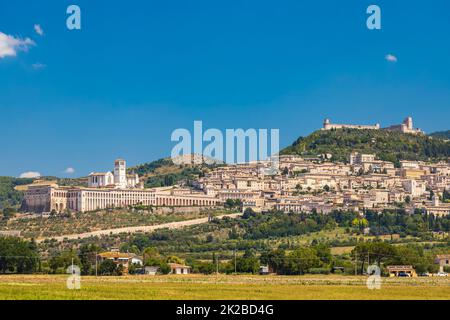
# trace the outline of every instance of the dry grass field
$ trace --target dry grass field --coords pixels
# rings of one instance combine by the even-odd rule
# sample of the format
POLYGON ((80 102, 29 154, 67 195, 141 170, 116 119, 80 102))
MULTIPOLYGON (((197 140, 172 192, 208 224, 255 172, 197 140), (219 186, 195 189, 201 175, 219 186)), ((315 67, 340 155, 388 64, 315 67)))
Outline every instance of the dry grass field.
POLYGON ((195 275, 99 277, 81 277, 81 290, 69 290, 66 286, 66 276, 50 275, 1 275, 0 280, 0 299, 111 299, 212 299, 233 299, 245 300, 258 299, 272 299, 276 300, 289 299, 316 300, 314 299, 353 300, 363 299, 367 300, 380 299, 384 300, 403 299, 450 299, 450 278, 404 278, 400 279, 384 278, 380 290, 370 290, 365 286, 366 277, 338 276, 227 276, 223 275, 215 276, 195 275))

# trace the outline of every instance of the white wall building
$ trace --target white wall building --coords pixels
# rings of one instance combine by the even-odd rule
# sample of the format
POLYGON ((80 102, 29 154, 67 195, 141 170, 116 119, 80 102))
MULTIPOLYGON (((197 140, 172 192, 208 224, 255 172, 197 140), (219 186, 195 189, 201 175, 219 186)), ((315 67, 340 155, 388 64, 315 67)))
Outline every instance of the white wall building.
POLYGON ((94 172, 89 175, 88 180, 88 188, 101 188, 113 186, 116 188, 120 189, 135 188, 140 186, 139 176, 135 173, 129 174, 126 173, 126 161, 122 159, 117 159, 114 163, 114 174, 110 172, 102 173, 98 173, 94 172))

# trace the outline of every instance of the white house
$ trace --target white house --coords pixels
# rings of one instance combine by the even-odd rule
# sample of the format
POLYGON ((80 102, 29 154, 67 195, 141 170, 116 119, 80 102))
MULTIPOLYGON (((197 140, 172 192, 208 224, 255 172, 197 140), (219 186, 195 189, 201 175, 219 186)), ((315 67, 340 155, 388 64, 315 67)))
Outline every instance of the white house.
POLYGON ((170 263, 168 264, 169 266, 172 274, 187 274, 191 273, 191 267, 189 266, 184 265, 175 263, 170 263))

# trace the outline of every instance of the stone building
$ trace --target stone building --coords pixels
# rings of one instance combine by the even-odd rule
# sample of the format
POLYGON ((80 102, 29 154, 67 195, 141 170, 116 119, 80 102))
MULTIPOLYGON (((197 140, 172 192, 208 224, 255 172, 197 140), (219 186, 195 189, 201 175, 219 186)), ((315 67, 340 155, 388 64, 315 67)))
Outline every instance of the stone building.
POLYGON ((107 187, 113 187, 121 189, 143 187, 139 180, 139 176, 134 173, 127 174, 126 165, 126 161, 122 159, 116 159, 114 163, 114 174, 110 172, 100 173, 93 172, 89 175, 88 180, 88 187, 98 188, 107 187))
POLYGON ((325 119, 324 121, 322 130, 342 129, 346 129, 374 130, 379 130, 380 128, 380 124, 370 125, 362 125, 342 124, 335 124, 331 123, 330 119, 325 119))

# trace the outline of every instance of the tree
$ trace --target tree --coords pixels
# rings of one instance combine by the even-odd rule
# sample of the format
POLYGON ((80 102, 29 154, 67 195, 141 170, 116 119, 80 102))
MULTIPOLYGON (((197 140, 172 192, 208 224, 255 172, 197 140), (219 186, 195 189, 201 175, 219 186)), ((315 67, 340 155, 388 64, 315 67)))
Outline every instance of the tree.
POLYGON ((329 264, 332 262, 333 258, 330 248, 327 244, 325 244, 321 243, 323 244, 318 244, 313 247, 315 250, 317 255, 324 265, 325 264, 329 264))
POLYGON ((49 262, 49 265, 53 273, 66 273, 66 268, 73 264, 72 263, 79 266, 81 264, 79 259, 75 251, 70 250, 67 250, 63 251, 58 255, 51 258, 49 262))
POLYGON ((124 266, 122 264, 118 264, 116 268, 115 273, 116 274, 119 276, 122 276, 124 272, 124 266))
POLYGON ((157 266, 162 262, 163 258, 160 254, 156 248, 152 247, 148 247, 144 249, 143 254, 143 261, 145 266, 157 266))
MULTIPOLYGON (((236 258, 236 270, 237 272, 248 273, 256 274, 259 270, 260 264, 259 260, 256 256, 254 252, 250 250, 246 250, 246 251, 242 257, 240 257, 236 258)), ((234 271, 234 261, 230 261, 228 270, 229 269, 234 271)))
POLYGON ((167 263, 163 262, 159 265, 159 269, 158 271, 163 274, 169 274, 171 272, 171 268, 170 267, 167 263))
POLYGON ((92 266, 96 264, 97 255, 101 250, 101 249, 98 245, 94 244, 82 244, 80 247, 78 256, 81 264, 81 270, 80 270, 82 275, 88 275, 92 273, 92 266))
POLYGON ((236 200, 231 199, 227 199, 224 204, 224 207, 228 209, 240 209, 242 205, 242 201, 239 199, 234 199, 236 200))
POLYGON ((382 261, 383 261, 389 258, 393 255, 395 254, 395 248, 391 245, 387 243, 383 242, 374 242, 369 245, 369 252, 371 259, 371 260, 376 261, 378 266, 381 266, 382 261))
POLYGON ((184 261, 180 258, 176 256, 169 256, 166 261, 167 263, 171 263, 184 264, 184 261))
POLYGON ((370 249, 369 243, 363 242, 359 242, 352 251, 352 256, 357 257, 358 261, 362 261, 361 266, 360 273, 363 274, 365 269, 364 267, 369 255, 370 249))
POLYGON ((352 251, 352 257, 357 255, 358 261, 362 261, 360 271, 363 275, 365 268, 365 262, 376 261, 379 267, 383 261, 388 259, 392 257, 395 253, 395 248, 390 244, 383 242, 359 242, 352 251))
POLYGON ((361 232, 369 225, 367 219, 365 218, 355 218, 352 222, 352 226, 359 229, 361 232))
POLYGON ((409 204, 411 202, 411 198, 409 195, 405 197, 405 203, 409 204))
POLYGON ((247 219, 251 217, 254 217, 255 215, 255 213, 252 208, 249 207, 245 209, 242 217, 244 218, 242 219, 247 219))
POLYGON ((99 267, 99 273, 102 275, 113 275, 116 273, 116 269, 117 269, 116 265, 112 260, 106 259, 103 261, 102 261, 99 267))
POLYGON ((39 259, 35 242, 28 242, 19 238, 11 237, 0 237, 0 273, 12 272, 19 273, 31 273, 37 270, 39 259))
POLYGON ((287 259, 286 258, 285 251, 283 250, 278 249, 270 251, 266 251, 262 253, 260 259, 262 264, 268 265, 272 270, 278 274, 286 274, 286 263, 287 259))
POLYGON ((6 221, 7 220, 15 216, 16 212, 17 211, 13 208, 8 207, 3 209, 3 217, 6 221))
POLYGON ((442 200, 444 203, 450 201, 450 192, 448 191, 446 190, 448 189, 444 189, 442 199, 444 200, 442 200))
POLYGON ((139 265, 135 264, 136 263, 131 263, 128 268, 128 273, 131 275, 136 274, 136 273, 138 269, 139 265))
POLYGON ((304 274, 308 272, 310 268, 315 268, 320 267, 321 264, 316 252, 313 248, 299 248, 290 253, 287 258, 287 268, 288 273, 293 274, 304 274))

